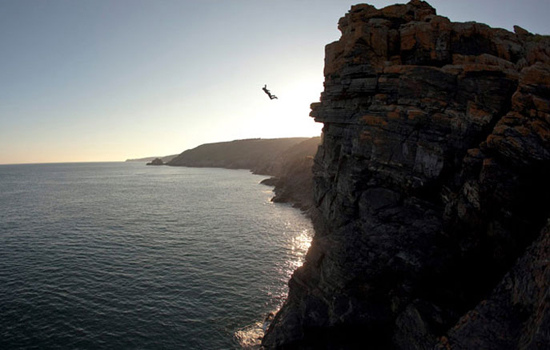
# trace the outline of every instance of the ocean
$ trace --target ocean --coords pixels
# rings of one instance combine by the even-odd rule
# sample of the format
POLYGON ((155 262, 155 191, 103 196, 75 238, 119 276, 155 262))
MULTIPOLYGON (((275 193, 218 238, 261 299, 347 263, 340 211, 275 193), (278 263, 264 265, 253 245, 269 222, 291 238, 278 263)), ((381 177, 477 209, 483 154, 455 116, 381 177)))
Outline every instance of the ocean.
POLYGON ((271 203, 272 188, 258 183, 266 176, 254 175, 245 170, 146 166, 140 162, 18 165, 0 165, 0 349, 238 349, 256 347, 265 315, 278 310, 286 295, 288 279, 296 267, 301 265, 313 233, 310 221, 298 210, 287 205, 271 203))

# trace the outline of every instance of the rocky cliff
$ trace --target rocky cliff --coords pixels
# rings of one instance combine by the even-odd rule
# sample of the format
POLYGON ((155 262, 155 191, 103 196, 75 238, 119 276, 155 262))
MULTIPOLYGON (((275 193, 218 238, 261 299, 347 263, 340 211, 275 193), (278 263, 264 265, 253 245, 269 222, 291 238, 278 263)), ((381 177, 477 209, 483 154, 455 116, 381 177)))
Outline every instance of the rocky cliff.
POLYGON ((313 197, 312 193, 313 189, 312 172, 313 158, 317 151, 320 141, 320 137, 314 137, 297 144, 282 153, 266 172, 275 176, 261 182, 265 184, 275 186, 274 190, 275 194, 272 200, 278 202, 292 203, 294 207, 299 208, 304 211, 308 211, 313 205, 313 197))
POLYGON ((550 106, 550 39, 516 27, 515 33, 474 22, 457 24, 439 15, 428 3, 417 0, 380 9, 367 5, 356 5, 339 22, 340 40, 326 46, 325 87, 320 103, 313 104, 311 115, 324 124, 323 139, 314 163, 315 236, 303 266, 292 275, 288 297, 262 341, 265 348, 401 349, 543 349, 550 345, 550 106))

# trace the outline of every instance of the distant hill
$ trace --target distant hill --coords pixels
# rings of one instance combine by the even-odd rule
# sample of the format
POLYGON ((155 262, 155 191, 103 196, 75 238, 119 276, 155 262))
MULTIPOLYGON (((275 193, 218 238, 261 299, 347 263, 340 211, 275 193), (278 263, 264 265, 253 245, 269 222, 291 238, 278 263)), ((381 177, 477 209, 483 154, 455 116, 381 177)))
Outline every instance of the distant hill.
POLYGON ((178 155, 176 154, 177 155, 172 155, 161 157, 149 157, 133 159, 127 159, 126 162, 140 162, 145 163, 150 162, 157 158, 159 158, 165 163, 169 162, 170 161, 178 155))
POLYGON ((304 137, 300 138, 254 139, 238 140, 227 142, 204 144, 192 149, 185 151, 167 163, 167 165, 174 166, 203 167, 216 167, 234 169, 250 169, 253 173, 261 174, 274 175, 272 170, 275 164, 283 152, 300 143, 310 139, 304 137))

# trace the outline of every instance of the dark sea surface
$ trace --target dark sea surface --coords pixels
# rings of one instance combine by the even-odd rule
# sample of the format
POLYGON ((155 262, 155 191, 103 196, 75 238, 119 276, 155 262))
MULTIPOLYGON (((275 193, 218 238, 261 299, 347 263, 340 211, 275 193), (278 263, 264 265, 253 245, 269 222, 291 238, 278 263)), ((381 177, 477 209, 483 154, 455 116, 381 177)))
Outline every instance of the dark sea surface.
POLYGON ((299 266, 309 245, 312 232, 311 222, 297 210, 287 205, 270 203, 272 188, 258 184, 264 178, 243 170, 173 167, 148 167, 141 163, 77 163, 73 164, 0 165, 0 349, 238 349, 252 343, 260 335, 263 318, 279 307, 287 293, 286 283, 294 269, 299 266))

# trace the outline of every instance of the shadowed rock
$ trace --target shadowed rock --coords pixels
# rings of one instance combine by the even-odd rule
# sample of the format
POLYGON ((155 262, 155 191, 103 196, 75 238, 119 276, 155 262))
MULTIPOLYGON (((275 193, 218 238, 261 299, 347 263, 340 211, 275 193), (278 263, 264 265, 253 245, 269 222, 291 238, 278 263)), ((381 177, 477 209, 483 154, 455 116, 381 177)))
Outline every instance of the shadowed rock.
POLYGON ((163 160, 159 158, 155 158, 155 159, 145 165, 164 165, 164 164, 163 160))
POLYGON ((497 349, 536 348, 549 343, 549 258, 547 221, 550 207, 550 39, 516 27, 514 33, 475 22, 455 23, 441 16, 424 0, 378 9, 368 5, 355 5, 339 22, 341 39, 325 47, 325 88, 320 103, 312 104, 311 116, 324 124, 322 141, 314 161, 315 236, 303 267, 296 270, 289 282, 289 296, 262 341, 265 348, 404 349, 450 348, 463 349, 497 349))

